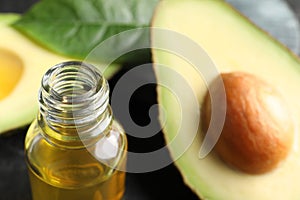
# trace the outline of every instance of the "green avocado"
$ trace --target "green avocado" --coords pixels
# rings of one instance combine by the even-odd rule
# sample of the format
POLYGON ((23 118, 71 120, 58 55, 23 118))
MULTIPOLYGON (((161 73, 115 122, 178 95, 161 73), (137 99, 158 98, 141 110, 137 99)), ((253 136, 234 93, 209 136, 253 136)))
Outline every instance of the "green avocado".
MULTIPOLYGON (((0 14, 0 36, 1 40, 0 45, 0 134, 7 132, 10 130, 29 124, 35 117, 38 107, 37 96, 42 76, 50 67, 63 61, 74 60, 74 58, 64 57, 56 54, 35 43, 11 27, 10 24, 17 20, 20 16, 16 14, 0 14)), ((110 67, 106 70, 104 75, 108 78, 114 74, 120 66, 118 65, 110 65, 110 67)), ((95 64, 103 69, 106 65, 99 63, 95 64)))
MULTIPOLYGON (((152 28, 151 38, 153 46, 152 50, 155 72, 159 84, 168 81, 168 87, 162 84, 157 85, 160 119, 163 129, 164 136, 170 152, 185 182, 201 199, 218 200, 280 200, 284 199, 293 200, 300 199, 300 192, 299 188, 300 182, 300 141, 299 137, 300 113, 300 103, 298 95, 298 88, 300 84, 300 63, 297 57, 291 53, 288 49, 272 38, 266 33, 258 28, 224 1, 218 0, 161 0, 157 7, 152 22, 152 28), (158 34, 157 28, 175 32, 182 35, 196 43, 205 51, 220 73, 240 71, 252 74, 273 85, 284 96, 294 121, 295 129, 293 144, 288 156, 277 168, 267 173, 256 175, 247 174, 232 168, 220 160, 213 150, 203 158, 198 157, 204 135, 201 125, 201 106, 208 90, 206 82, 187 59, 173 52, 156 47, 163 44, 177 46, 180 50, 179 41, 174 39, 171 34, 158 34), (182 77, 194 92, 199 106, 190 103, 192 98, 186 97, 181 98, 173 91, 183 91, 182 86, 178 79, 178 74, 182 77), (200 125, 194 138, 194 127, 198 116, 200 125), (185 142, 192 138, 191 144, 184 148, 185 142), (176 144, 168 145, 176 140, 176 144)), ((203 60, 203 65, 207 64, 207 68, 213 66, 208 62, 203 60)), ((195 54, 191 48, 188 54, 195 54)))

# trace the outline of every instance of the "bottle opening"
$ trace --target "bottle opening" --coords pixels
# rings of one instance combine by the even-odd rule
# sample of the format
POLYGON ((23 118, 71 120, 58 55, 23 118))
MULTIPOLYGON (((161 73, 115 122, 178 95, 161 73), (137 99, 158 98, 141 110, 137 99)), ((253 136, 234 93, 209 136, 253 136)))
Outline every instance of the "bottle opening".
POLYGON ((42 87, 43 93, 49 95, 53 101, 58 101, 58 103, 69 104, 73 104, 82 103, 87 101, 91 101, 95 100, 99 96, 104 97, 100 99, 106 100, 108 94, 108 90, 106 80, 102 76, 98 70, 94 66, 81 62, 73 61, 71 62, 66 62, 56 65, 48 70, 44 76, 42 80, 42 87))
POLYGON ((78 139, 89 137, 100 134, 111 122, 111 112, 109 104, 109 90, 108 83, 95 66, 89 64, 77 61, 71 61, 58 64, 49 69, 42 78, 42 84, 39 95, 40 111, 41 120, 48 126, 58 134, 66 136, 79 137, 78 139))

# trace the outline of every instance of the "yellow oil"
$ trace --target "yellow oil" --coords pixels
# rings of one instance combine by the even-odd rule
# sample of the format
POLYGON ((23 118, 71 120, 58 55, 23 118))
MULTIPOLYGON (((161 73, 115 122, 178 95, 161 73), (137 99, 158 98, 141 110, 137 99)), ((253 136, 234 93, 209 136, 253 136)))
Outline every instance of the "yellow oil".
POLYGON ((48 200, 83 200, 87 199, 94 200, 120 200, 124 193, 124 187, 122 186, 125 179, 125 173, 117 171, 107 180, 101 183, 91 186, 84 187, 78 188, 66 188, 50 185, 52 184, 47 183, 39 178, 32 170, 29 170, 29 175, 31 183, 33 189, 32 194, 33 199, 48 200))
MULTIPOLYGON (((29 175, 31 184, 33 200, 121 200, 125 190, 125 173, 120 171, 115 170, 108 166, 98 161, 91 153, 97 148, 96 145, 90 147, 90 149, 83 148, 77 149, 73 149, 61 148, 50 143, 39 133, 39 129, 35 121, 31 126, 27 134, 25 143, 27 163, 29 170, 29 175)), ((118 165, 125 165, 125 155, 119 157, 118 165)), ((111 158, 114 163, 117 158, 111 158)), ((119 138, 124 137, 120 133, 119 138)), ((123 144, 121 144, 120 148, 124 148, 123 144)), ((113 134, 118 134, 115 130, 113 134)), ((110 137, 108 133, 105 137, 110 137)))

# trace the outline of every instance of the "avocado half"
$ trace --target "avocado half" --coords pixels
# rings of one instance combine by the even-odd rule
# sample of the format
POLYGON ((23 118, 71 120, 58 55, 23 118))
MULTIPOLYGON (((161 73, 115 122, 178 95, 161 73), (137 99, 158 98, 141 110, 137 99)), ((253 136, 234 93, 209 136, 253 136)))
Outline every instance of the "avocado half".
MULTIPOLYGON (((219 72, 226 72, 243 71, 254 75, 272 84, 282 93, 291 111, 296 129, 294 137, 293 147, 288 156, 275 170, 261 175, 250 175, 234 169, 223 163, 213 151, 203 158, 199 158, 199 153, 203 140, 203 133, 201 125, 201 106, 208 89, 206 80, 198 73, 189 61, 174 52, 157 48, 152 48, 154 67, 158 83, 168 81, 168 87, 161 85, 157 86, 160 119, 165 139, 167 144, 177 141, 176 145, 168 145, 171 154, 185 182, 201 199, 226 200, 277 200, 286 199, 295 200, 300 198, 300 192, 299 188, 300 182, 300 156, 299 147, 300 103, 298 95, 298 90, 300 83, 300 61, 285 47, 254 25, 224 1, 218 0, 162 0, 158 5, 153 18, 151 38, 153 46, 158 46, 162 44, 176 45, 180 42, 174 39, 170 34, 159 34, 158 28, 178 33, 198 44, 207 54, 219 72), (194 92, 198 102, 197 108, 190 103, 189 97, 180 98, 172 92, 182 90, 181 85, 174 73, 168 73, 167 69, 181 75, 194 92), (180 146, 188 139, 193 139, 191 145, 185 149, 180 146), (194 128, 198 116, 199 120, 198 135, 194 136, 194 128), (178 149, 184 150, 181 156, 178 149), (183 116, 183 112, 190 113, 183 116)), ((213 67, 210 62, 204 61, 208 67, 213 67)), ((195 54, 192 48, 188 54, 195 54)))
MULTIPOLYGON (((43 74, 47 71, 47 69, 58 63, 69 60, 74 60, 74 58, 64 57, 51 52, 29 39, 12 28, 10 24, 17 20, 20 16, 16 14, 0 14, 0 36, 1 40, 0 45, 0 134, 8 131, 29 124, 34 119, 37 112, 38 105, 37 98, 38 90, 40 86, 40 82, 43 74)), ((110 65, 109 69, 105 71, 104 75, 108 78, 112 76, 116 72, 120 65, 110 65)), ((96 66, 103 69, 105 65, 97 62, 96 66)))

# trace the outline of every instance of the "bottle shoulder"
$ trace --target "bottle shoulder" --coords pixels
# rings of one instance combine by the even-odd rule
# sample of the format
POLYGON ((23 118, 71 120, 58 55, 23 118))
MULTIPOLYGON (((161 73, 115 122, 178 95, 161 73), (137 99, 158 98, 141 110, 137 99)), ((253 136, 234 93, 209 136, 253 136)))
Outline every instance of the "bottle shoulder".
POLYGON ((41 154, 46 151, 63 152, 67 151, 68 152, 72 152, 77 153, 82 151, 86 151, 95 155, 99 158, 104 159, 108 159, 115 158, 119 152, 126 152, 127 148, 127 138, 125 133, 121 125, 117 121, 113 121, 113 122, 109 129, 104 133, 103 132, 101 137, 96 138, 97 140, 92 143, 86 141, 82 138, 82 146, 79 148, 70 148, 67 146, 62 147, 48 140, 43 132, 44 129, 40 128, 36 119, 30 126, 26 135, 25 142, 25 148, 26 152, 31 153, 37 150, 41 154))

